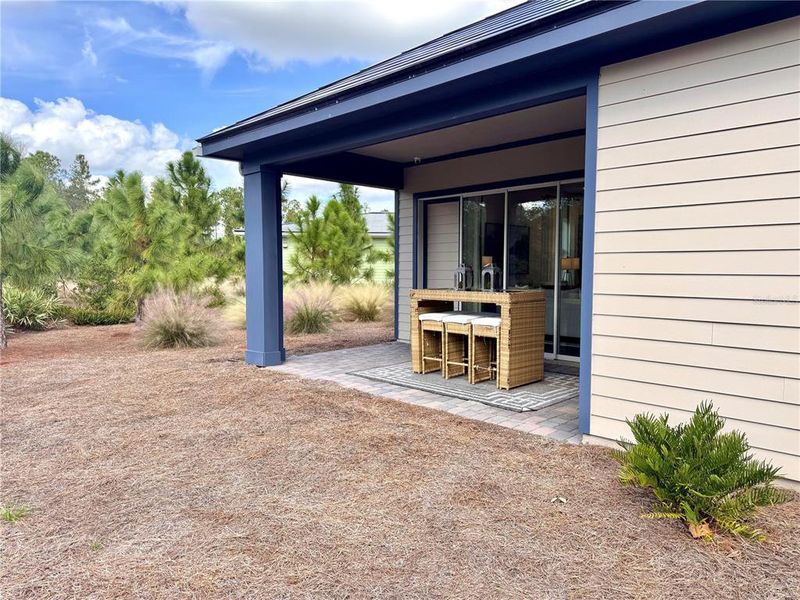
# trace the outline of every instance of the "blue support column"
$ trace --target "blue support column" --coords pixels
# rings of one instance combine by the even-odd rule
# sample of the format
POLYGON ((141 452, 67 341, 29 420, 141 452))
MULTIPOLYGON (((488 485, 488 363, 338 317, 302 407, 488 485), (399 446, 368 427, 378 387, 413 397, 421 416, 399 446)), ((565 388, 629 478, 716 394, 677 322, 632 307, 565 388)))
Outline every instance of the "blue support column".
POLYGON ((283 341, 283 301, 281 215, 281 173, 264 166, 243 164, 242 171, 244 179, 245 254, 247 344, 245 358, 246 363, 262 366, 278 365, 285 360, 283 341))
POLYGON ((595 231, 598 113, 599 72, 588 82, 586 92, 585 159, 584 211, 582 260, 580 350, 579 395, 579 431, 584 434, 590 434, 591 400, 592 327, 593 301, 593 272, 595 231))

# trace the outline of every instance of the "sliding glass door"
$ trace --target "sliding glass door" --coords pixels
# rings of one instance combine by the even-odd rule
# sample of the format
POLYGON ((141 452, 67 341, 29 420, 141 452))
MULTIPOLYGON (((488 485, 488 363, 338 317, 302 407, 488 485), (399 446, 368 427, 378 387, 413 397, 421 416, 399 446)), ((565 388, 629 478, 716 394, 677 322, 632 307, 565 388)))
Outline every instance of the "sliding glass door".
MULTIPOLYGON (((484 262, 492 262, 502 270, 503 289, 543 289, 546 297, 545 351, 549 357, 564 358, 578 357, 580 348, 581 268, 583 219, 583 181, 571 181, 501 190, 460 196, 460 247, 459 261, 472 268, 474 274, 473 289, 480 289, 480 272, 484 262)), ((483 305, 482 310, 491 310, 491 306, 483 305)), ((463 306, 477 310, 478 306, 463 306)))

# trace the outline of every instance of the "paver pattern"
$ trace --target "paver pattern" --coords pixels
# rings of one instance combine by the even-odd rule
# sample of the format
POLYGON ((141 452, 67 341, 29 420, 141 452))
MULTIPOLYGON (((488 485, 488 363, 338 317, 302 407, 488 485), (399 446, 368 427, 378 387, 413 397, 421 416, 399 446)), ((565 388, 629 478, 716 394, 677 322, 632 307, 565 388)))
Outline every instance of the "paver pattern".
POLYGON ((485 404, 480 402, 364 378, 353 373, 375 369, 410 364, 409 347, 400 341, 382 344, 338 350, 300 356, 289 356, 283 365, 269 368, 311 379, 332 381, 346 387, 408 403, 444 411, 474 420, 487 422, 506 427, 576 444, 581 442, 582 437, 578 430, 578 401, 576 395, 540 410, 520 412, 485 404))

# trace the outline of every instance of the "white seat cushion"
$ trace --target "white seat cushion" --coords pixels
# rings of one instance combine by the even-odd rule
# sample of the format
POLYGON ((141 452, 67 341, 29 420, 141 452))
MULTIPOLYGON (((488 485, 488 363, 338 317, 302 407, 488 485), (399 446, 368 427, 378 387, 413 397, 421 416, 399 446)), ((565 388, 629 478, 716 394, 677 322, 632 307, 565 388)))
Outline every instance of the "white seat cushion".
POLYGON ((419 321, 442 321, 446 317, 453 314, 458 314, 453 311, 448 311, 446 312, 434 312, 424 313, 419 315, 419 321))
POLYGON ((501 323, 501 318, 496 316, 490 317, 481 317, 471 321, 472 325, 496 327, 500 327, 501 323))
POLYGON ((474 321, 491 313, 460 312, 455 313, 441 319, 445 323, 449 323, 466 324, 474 321))

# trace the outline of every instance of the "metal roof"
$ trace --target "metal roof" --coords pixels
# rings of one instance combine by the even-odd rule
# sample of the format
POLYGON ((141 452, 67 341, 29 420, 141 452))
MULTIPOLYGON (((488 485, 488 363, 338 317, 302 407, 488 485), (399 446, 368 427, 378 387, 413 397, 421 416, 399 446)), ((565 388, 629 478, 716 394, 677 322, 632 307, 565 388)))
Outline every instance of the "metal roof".
POLYGON ((605 3, 594 0, 528 0, 528 1, 444 35, 295 99, 216 131, 200 139, 213 137, 305 109, 310 110, 315 104, 334 99, 385 80, 400 77, 404 71, 418 70, 422 67, 444 60, 454 54, 462 52, 517 33, 544 25, 548 18, 591 3, 596 6, 606 4, 607 9, 614 3, 605 3))

